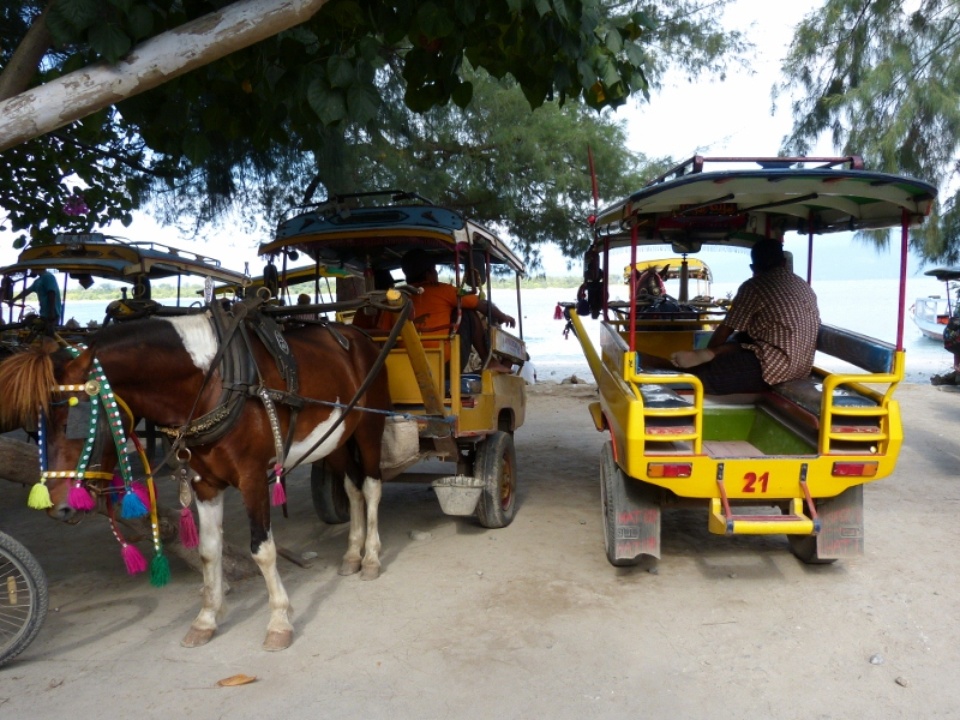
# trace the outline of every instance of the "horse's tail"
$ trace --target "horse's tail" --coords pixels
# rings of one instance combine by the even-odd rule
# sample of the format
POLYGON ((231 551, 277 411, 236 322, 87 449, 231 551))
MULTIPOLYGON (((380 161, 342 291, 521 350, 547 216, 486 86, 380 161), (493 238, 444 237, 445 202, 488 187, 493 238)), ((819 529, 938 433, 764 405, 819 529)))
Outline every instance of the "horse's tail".
POLYGON ((55 383, 54 367, 50 356, 46 350, 38 346, 15 354, 0 364, 0 428, 7 430, 23 427, 35 427, 38 419, 38 412, 48 412, 51 394, 55 383))

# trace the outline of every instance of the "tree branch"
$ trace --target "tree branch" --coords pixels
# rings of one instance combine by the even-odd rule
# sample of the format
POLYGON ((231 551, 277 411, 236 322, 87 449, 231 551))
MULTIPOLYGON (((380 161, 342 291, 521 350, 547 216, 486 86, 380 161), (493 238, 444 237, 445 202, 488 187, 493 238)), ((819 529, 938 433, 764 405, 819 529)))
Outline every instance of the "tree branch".
POLYGON ((136 47, 120 62, 114 65, 101 62, 0 102, 0 151, 63 126, 131 96, 144 92, 172 79, 304 22, 314 15, 329 0, 239 0, 221 10, 197 19, 148 40, 136 47))
POLYGON ((0 102, 26 90, 35 74, 43 57, 52 45, 52 37, 47 24, 47 16, 55 0, 51 0, 30 26, 22 41, 13 54, 9 62, 0 74, 0 102))

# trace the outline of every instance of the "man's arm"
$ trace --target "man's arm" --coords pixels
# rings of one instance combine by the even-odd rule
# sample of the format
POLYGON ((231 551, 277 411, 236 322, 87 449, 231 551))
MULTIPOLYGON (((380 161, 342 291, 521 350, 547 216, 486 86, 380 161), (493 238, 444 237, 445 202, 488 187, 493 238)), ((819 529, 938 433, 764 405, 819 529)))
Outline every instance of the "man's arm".
POLYGON ((725 344, 734 331, 734 328, 723 323, 721 323, 714 331, 708 342, 707 348, 715 351, 716 352, 725 344))
POLYGON ((499 310, 494 304, 484 300, 478 299, 476 309, 485 315, 489 314, 497 325, 505 325, 509 327, 514 327, 516 323, 514 318, 499 310))

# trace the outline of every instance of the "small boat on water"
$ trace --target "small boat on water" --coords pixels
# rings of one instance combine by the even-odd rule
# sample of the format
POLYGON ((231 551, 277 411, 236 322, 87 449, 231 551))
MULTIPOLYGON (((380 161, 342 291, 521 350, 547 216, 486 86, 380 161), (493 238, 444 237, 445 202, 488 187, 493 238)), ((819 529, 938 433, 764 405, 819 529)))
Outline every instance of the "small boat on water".
POLYGON ((960 267, 944 267, 929 270, 924 274, 935 278, 945 283, 945 295, 931 295, 917 298, 911 309, 911 315, 914 322, 925 337, 938 341, 943 341, 943 331, 951 316, 957 310, 957 303, 950 299, 960 297, 960 286, 957 282, 960 278, 960 267))

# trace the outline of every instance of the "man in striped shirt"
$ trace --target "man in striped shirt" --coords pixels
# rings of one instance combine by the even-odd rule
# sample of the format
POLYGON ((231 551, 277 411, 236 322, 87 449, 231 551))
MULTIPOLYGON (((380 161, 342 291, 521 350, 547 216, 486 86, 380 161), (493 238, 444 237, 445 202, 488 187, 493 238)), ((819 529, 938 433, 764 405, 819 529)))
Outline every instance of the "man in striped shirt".
POLYGON ((741 285, 724 320, 713 333, 706 349, 673 353, 671 360, 675 366, 685 369, 702 380, 705 393, 714 394, 761 392, 779 383, 808 376, 812 368, 820 322, 816 295, 806 282, 787 268, 781 241, 765 239, 756 243, 751 250, 753 276, 741 285))

